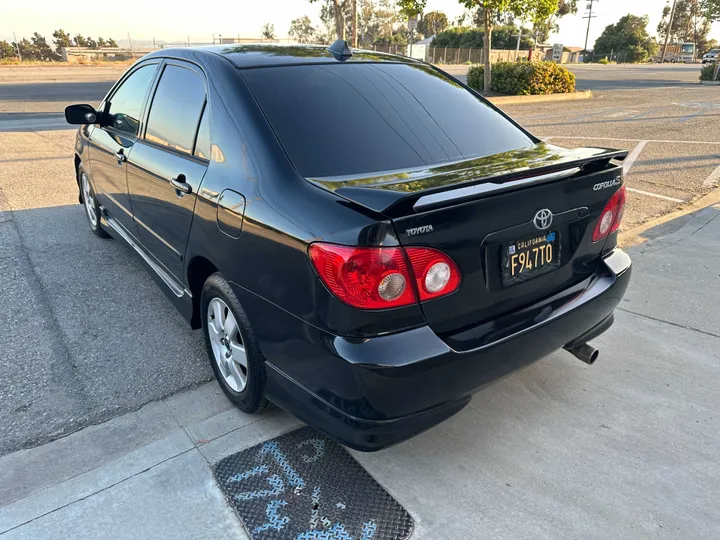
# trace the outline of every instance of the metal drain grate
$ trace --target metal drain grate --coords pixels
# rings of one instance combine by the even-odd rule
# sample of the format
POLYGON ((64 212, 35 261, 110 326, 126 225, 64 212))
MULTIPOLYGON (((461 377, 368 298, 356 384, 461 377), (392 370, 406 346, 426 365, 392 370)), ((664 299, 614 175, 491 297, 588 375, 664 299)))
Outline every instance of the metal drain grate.
POLYGON ((343 447, 308 427, 305 427, 225 458, 215 466, 215 477, 253 540, 404 540, 412 534, 413 522, 407 511, 368 474, 343 447))

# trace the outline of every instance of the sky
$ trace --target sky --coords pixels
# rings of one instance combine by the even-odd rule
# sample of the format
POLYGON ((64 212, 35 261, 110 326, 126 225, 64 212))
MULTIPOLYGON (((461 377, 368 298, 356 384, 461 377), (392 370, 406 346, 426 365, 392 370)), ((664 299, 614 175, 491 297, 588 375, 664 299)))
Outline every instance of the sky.
MULTIPOLYGON (((278 38, 285 38, 291 21, 306 14, 319 25, 320 2, 311 3, 307 0, 212 0, 205 3, 194 0, 179 2, 175 0, 125 0, 120 4, 106 0, 92 0, 88 2, 59 2, 55 0, 35 0, 31 3, 8 0, 0 0, 0 39, 12 39, 13 35, 29 37, 35 30, 49 38, 53 31, 61 27, 69 33, 125 39, 128 33, 134 41, 144 40, 185 41, 189 36, 190 42, 210 42, 213 35, 259 38, 261 26, 267 22, 274 24, 278 38)), ((666 0, 596 0, 593 10, 598 15, 591 23, 589 47, 605 28, 627 13, 650 16, 649 33, 654 36, 666 0)), ((580 0, 581 9, 578 15, 561 18, 559 34, 551 37, 550 41, 568 46, 584 46, 587 19, 582 19, 586 0, 580 0)), ((445 12, 451 20, 464 12, 458 0, 427 0, 426 12, 436 10, 445 12)), ((715 23, 711 36, 720 39, 720 24, 715 23)))

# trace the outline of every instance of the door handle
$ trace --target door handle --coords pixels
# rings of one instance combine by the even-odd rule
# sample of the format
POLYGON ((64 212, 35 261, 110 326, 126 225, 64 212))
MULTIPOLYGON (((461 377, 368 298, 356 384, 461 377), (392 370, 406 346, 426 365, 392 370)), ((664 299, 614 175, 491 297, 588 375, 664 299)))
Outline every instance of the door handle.
POLYGON ((118 162, 118 165, 120 165, 125 162, 126 162, 127 158, 124 153, 123 149, 121 147, 114 155, 118 162))
POLYGON ((171 179, 171 183, 176 191, 177 196, 182 196, 182 194, 188 194, 192 193, 192 186, 186 182, 186 177, 182 173, 176 178, 171 179))

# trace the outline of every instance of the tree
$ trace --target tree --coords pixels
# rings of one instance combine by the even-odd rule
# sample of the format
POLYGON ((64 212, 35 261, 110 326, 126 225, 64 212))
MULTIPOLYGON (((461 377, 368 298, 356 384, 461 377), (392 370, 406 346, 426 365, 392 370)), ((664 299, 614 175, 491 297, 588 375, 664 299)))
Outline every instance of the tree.
POLYGON ((97 42, 98 48, 102 49, 103 48, 107 47, 107 42, 104 38, 100 37, 98 37, 97 42))
MULTIPOLYGON (((336 39, 346 39, 347 32, 346 23, 347 19, 349 19, 348 14, 349 9, 351 8, 352 0, 325 0, 325 4, 322 8, 326 10, 326 19, 331 13, 335 28, 336 39)), ((308 0, 312 3, 320 0, 308 0)), ((321 9, 321 19, 324 17, 321 9)))
POLYGON ((87 47, 88 45, 88 39, 79 34, 77 34, 73 39, 74 42, 76 47, 87 47))
MULTIPOLYGON (((677 0, 675 10, 673 17, 672 26, 669 30, 671 41, 680 42, 694 42, 699 33, 704 33, 706 37, 710 30, 711 23, 703 14, 700 7, 699 0, 677 0)), ((663 10, 662 19, 658 25, 657 32, 663 40, 668 32, 668 22, 671 6, 666 5, 663 10)))
POLYGON ((49 45, 44 37, 39 34, 36 31, 31 39, 32 50, 33 48, 35 59, 47 61, 51 61, 53 60, 57 61, 61 59, 61 56, 54 51, 49 45))
MULTIPOLYGON (((484 37, 484 32, 476 28, 464 27, 451 27, 443 32, 439 33, 432 42, 432 47, 465 48, 473 48, 479 49, 483 47, 484 37)), ((495 47, 503 49, 515 49, 517 43, 518 27, 513 25, 504 25, 493 28, 493 42, 495 47)), ((521 50, 527 50, 533 47, 533 40, 529 37, 530 29, 522 28, 523 37, 521 41, 521 50)))
POLYGON ((18 42, 13 42, 13 46, 16 50, 19 49, 20 56, 24 60, 42 60, 39 56, 37 51, 31 42, 25 38, 23 38, 18 42))
POLYGON ((483 54, 484 66, 484 90, 489 93, 491 86, 491 70, 490 53, 492 45, 492 32, 494 27, 503 16, 510 15, 517 18, 534 22, 546 19, 553 13, 558 10, 560 0, 459 0, 468 10, 476 10, 482 18, 482 25, 484 32, 483 54))
POLYGON ((73 45, 72 40, 69 34, 62 29, 58 29, 52 34, 55 45, 55 50, 58 55, 62 54, 62 47, 72 47, 73 45))
POLYGON ((533 32, 537 37, 537 41, 544 43, 548 41, 550 34, 559 32, 559 19, 570 14, 576 14, 578 10, 577 4, 578 0, 559 0, 558 9, 547 18, 535 22, 533 26, 533 32))
POLYGON ((269 23, 265 23, 261 28, 261 32, 263 39, 274 40, 276 37, 274 24, 269 23))
POLYGON ((629 14, 620 19, 616 24, 607 26, 596 42, 594 48, 595 53, 601 55, 609 54, 613 51, 617 52, 626 51, 626 62, 643 62, 658 52, 658 43, 650 37, 646 29, 649 21, 647 16, 642 17, 629 14))
POLYGON ((443 12, 435 11, 423 15, 422 20, 419 22, 418 27, 419 32, 427 36, 433 35, 434 36, 445 30, 450 25, 447 17, 443 12))
POLYGON ((112 38, 108 38, 107 43, 107 47, 112 48, 119 48, 119 47, 116 41, 112 38))
POLYGON ((397 0, 397 6, 399 10, 401 16, 406 19, 419 16, 423 11, 425 7, 427 0, 397 0))
POLYGON ((697 52, 697 57, 701 57, 705 54, 711 50, 720 48, 720 45, 716 39, 710 39, 703 44, 702 48, 698 47, 697 52))
POLYGON ((311 43, 315 40, 317 30, 312 24, 310 18, 306 15, 291 21, 289 32, 288 33, 289 36, 302 44, 311 43))
POLYGON ((701 0, 700 8, 702 13, 704 17, 712 22, 720 21, 720 0, 701 0))
POLYGON ((0 59, 9 58, 17 58, 17 51, 13 45, 7 41, 3 40, 4 41, 0 41, 0 59))
POLYGON ((677 0, 671 28, 668 30, 668 21, 671 8, 668 4, 664 7, 662 19, 658 25, 657 30, 663 41, 668 32, 671 42, 694 43, 696 47, 696 52, 702 54, 700 51, 706 50, 712 23, 699 0, 677 0))
POLYGON ((393 0, 360 0, 358 12, 358 25, 359 43, 364 45, 379 44, 383 42, 390 42, 394 33, 398 22, 398 14, 393 0))

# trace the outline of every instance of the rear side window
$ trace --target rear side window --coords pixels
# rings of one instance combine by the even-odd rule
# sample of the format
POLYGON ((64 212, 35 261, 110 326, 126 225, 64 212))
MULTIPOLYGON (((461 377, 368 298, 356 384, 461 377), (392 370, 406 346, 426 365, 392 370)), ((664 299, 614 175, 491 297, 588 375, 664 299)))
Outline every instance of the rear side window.
POLYGON ((115 129, 134 135, 138 132, 143 103, 150 87, 157 68, 157 64, 152 64, 141 67, 131 74, 118 88, 111 98, 108 111, 112 125, 115 129))
POLYGON ((174 65, 168 65, 163 72, 153 99, 149 113, 145 138, 150 141, 191 155, 200 118, 205 102, 205 89, 203 79, 195 71, 174 65))
POLYGON ((395 170, 491 155, 532 145, 531 139, 509 121, 455 82, 426 67, 401 64, 344 64, 292 66, 242 70, 244 77, 293 163, 302 175, 308 177, 323 177, 395 170))
POLYGON ((211 140, 210 138, 209 113, 208 106, 206 104, 198 130, 194 153, 195 156, 205 159, 210 159, 211 140))

